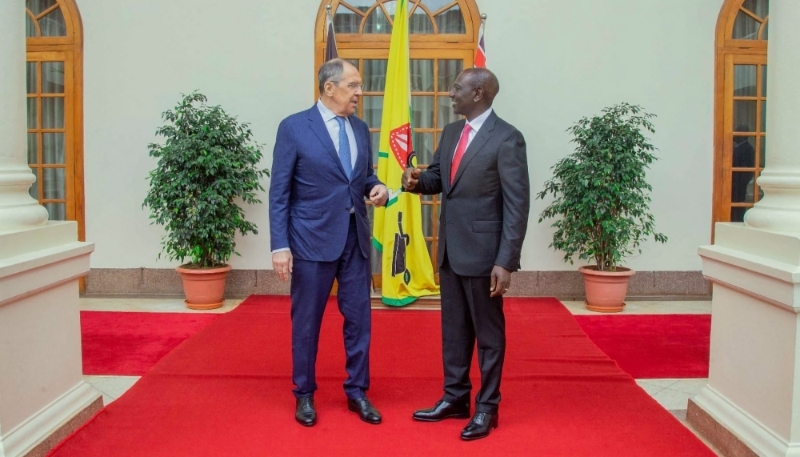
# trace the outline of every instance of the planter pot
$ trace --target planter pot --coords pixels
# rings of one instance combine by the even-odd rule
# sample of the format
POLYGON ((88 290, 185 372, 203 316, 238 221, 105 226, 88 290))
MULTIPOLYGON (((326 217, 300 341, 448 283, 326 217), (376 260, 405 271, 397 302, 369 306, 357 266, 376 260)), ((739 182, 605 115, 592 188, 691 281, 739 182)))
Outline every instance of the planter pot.
POLYGON ((625 305, 624 300, 627 293, 628 285, 631 276, 635 275, 635 271, 622 267, 617 267, 617 271, 598 271, 595 266, 579 267, 579 270, 583 275, 586 298, 586 308, 592 311, 609 313, 622 311, 625 305))
POLYGON ((188 308, 198 310, 206 310, 218 308, 222 306, 227 274, 232 268, 229 264, 222 267, 210 269, 188 268, 184 265, 176 269, 182 278, 184 291, 186 298, 185 302, 188 308))

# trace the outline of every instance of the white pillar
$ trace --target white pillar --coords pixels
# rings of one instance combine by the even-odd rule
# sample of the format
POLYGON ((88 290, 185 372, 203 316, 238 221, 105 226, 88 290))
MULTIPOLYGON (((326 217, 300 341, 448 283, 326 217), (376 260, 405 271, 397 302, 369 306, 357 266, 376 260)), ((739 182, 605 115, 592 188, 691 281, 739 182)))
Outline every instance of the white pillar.
POLYGON ((48 219, 47 210, 28 194, 28 190, 35 178, 27 164, 26 155, 26 137, 25 26, 24 18, 25 10, 25 2, 16 0, 0 0, 0 231, 18 228, 43 225, 48 219))
MULTIPOLYGON (((745 214, 745 223, 716 223, 715 245, 700 247, 704 276, 713 283, 712 320, 709 377, 708 385, 690 403, 687 419, 697 428, 720 431, 701 420, 693 421, 704 413, 760 456, 800 456, 800 52, 800 2, 796 0, 772 0, 770 4, 770 30, 768 54, 768 85, 767 131, 770 146, 766 160, 766 167, 759 181, 766 197, 745 214), (692 411, 695 406, 702 411, 692 411)), ((723 450, 727 445, 714 440, 727 434, 706 437, 723 450)))
POLYGON ((27 193, 34 177, 26 162, 25 41, 24 0, 0 0, 0 457, 15 457, 27 455, 44 455, 49 448, 80 424, 80 419, 103 407, 100 394, 82 380, 78 280, 89 270, 89 257, 94 245, 78 241, 76 222, 48 222, 48 212, 27 193))
POLYGON ((797 1, 779 1, 770 2, 770 31, 768 51, 767 135, 769 139, 769 149, 766 155, 766 166, 757 182, 764 190, 764 198, 745 214, 745 222, 748 226, 773 231, 800 233, 800 52, 800 28, 800 8, 797 1))

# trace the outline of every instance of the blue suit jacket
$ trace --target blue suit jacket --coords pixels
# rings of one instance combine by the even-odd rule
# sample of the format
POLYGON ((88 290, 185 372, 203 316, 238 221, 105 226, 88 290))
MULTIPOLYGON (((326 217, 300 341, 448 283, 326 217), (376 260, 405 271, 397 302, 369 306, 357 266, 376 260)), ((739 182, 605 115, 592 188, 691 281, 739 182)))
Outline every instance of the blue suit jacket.
POLYGON ((371 248, 371 235, 364 198, 369 196, 371 188, 381 183, 374 174, 369 132, 367 124, 354 116, 349 117, 356 139, 358 153, 350 181, 348 181, 333 143, 318 108, 315 104, 310 109, 287 117, 280 124, 274 149, 269 194, 271 249, 291 248, 292 256, 303 260, 327 262, 337 260, 343 252, 350 224, 350 206, 354 205, 360 250, 364 257, 369 257, 371 248))

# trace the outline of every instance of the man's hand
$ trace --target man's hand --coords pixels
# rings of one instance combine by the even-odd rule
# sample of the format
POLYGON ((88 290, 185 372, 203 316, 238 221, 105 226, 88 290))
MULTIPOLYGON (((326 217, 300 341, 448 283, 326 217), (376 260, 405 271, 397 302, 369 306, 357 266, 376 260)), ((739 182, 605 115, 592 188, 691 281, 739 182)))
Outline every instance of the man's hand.
POLYGON ((369 198, 374 206, 384 206, 388 199, 388 190, 386 186, 378 184, 380 185, 376 185, 371 189, 369 198))
POLYGON ((511 278, 511 272, 502 267, 495 265, 491 273, 491 282, 490 297, 502 296, 507 291, 510 286, 511 278))
POLYGON ((272 254, 273 268, 280 278, 281 280, 285 281, 289 280, 289 276, 292 272, 293 264, 293 257, 290 250, 284 250, 272 254))
POLYGON ((413 190, 416 186, 422 169, 416 168, 406 168, 403 173, 402 178, 402 185, 405 190, 413 190))

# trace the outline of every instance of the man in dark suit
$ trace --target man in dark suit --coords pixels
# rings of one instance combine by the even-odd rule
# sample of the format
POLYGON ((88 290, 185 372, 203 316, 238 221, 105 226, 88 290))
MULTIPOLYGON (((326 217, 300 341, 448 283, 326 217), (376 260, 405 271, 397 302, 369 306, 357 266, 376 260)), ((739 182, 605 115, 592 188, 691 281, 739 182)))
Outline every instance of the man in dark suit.
POLYGON ((365 395, 369 387, 370 307, 370 230, 364 196, 377 206, 385 205, 388 195, 387 189, 374 174, 369 132, 366 124, 354 116, 363 88, 358 70, 346 61, 335 59, 325 63, 318 71, 320 98, 312 108, 285 118, 279 126, 274 152, 269 197, 271 244, 274 270, 284 282, 292 275, 291 290, 292 349, 294 394, 296 398, 296 421, 305 426, 315 425, 317 417, 312 396, 316 390, 315 365, 322 317, 334 280, 338 281, 337 305, 345 320, 344 333, 347 378, 344 385, 348 408, 358 413, 363 421, 375 424, 381 423, 381 415, 365 395))
POLYGON ((433 407, 414 412, 413 418, 420 421, 438 421, 449 417, 466 418, 470 415, 471 384, 469 372, 476 337, 482 385, 476 396, 475 414, 461 433, 462 439, 471 440, 486 437, 498 424, 498 406, 500 399, 500 383, 506 345, 503 295, 510 285, 511 273, 519 269, 521 249, 526 232, 530 203, 530 189, 525 141, 521 133, 494 113, 490 106, 499 90, 498 78, 486 68, 464 70, 457 78, 449 94, 456 114, 464 115, 467 119, 446 125, 432 162, 426 172, 409 168, 403 174, 403 186, 407 191, 423 194, 443 194, 440 218, 438 262, 441 288, 444 380, 444 395, 433 407))

